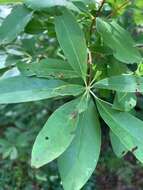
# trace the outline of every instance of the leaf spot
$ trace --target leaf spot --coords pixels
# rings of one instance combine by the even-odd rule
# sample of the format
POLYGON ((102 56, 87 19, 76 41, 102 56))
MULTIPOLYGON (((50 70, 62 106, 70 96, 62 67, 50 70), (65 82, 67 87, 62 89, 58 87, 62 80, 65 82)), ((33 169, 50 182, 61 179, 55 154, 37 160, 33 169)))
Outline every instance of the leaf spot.
POLYGON ((71 113, 71 119, 76 119, 78 115, 78 112, 75 112, 71 113))
POLYGON ((49 136, 48 138, 46 135, 45 140, 49 140, 49 136))

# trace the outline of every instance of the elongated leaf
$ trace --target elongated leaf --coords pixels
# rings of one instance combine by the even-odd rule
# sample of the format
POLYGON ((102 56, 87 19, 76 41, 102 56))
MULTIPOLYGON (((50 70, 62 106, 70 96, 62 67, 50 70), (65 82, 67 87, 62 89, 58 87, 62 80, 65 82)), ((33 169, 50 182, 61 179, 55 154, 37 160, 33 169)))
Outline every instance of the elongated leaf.
POLYGON ((81 2, 87 4, 94 4, 95 6, 95 0, 70 0, 73 2, 81 2))
POLYGON ((3 22, 1 26, 0 27, 0 44, 6 44, 12 42, 17 36, 17 35, 23 31, 25 27, 32 17, 32 12, 24 6, 22 5, 18 5, 13 8, 11 12, 3 22))
POLYGON ((94 87, 98 88, 105 89, 113 90, 121 92, 143 92, 143 77, 138 77, 131 75, 122 75, 118 76, 114 76, 109 78, 106 78, 95 83, 94 87))
POLYGON ((58 40, 67 58, 69 63, 72 67, 77 73, 79 75, 83 77, 84 80, 86 78, 87 66, 87 49, 85 40, 84 35, 77 22, 74 17, 69 11, 65 9, 62 15, 55 18, 55 26, 58 40))
POLYGON ((10 4, 21 3, 25 1, 23 0, 0 0, 0 4, 10 4))
POLYGON ((110 128, 114 134, 118 137, 121 142, 126 148, 127 150, 132 152, 136 157, 139 160, 143 163, 143 121, 142 121, 137 118, 126 112, 122 112, 114 110, 109 104, 100 100, 97 100, 97 106, 101 116, 106 123, 110 128))
POLYGON ((52 59, 48 58, 43 60, 38 63, 34 63, 28 64, 20 63, 19 62, 18 67, 21 73, 25 76, 34 76, 48 78, 52 77, 53 78, 59 78, 63 79, 68 78, 75 78, 80 77, 77 74, 67 62, 60 60, 56 59, 52 59))
POLYGON ((34 78, 24 77, 13 77, 11 78, 5 79, 1 79, 0 82, 0 103, 13 103, 24 102, 40 100, 49 98, 54 97, 60 96, 75 95, 75 96, 81 94, 83 91, 84 90, 82 86, 69 84, 65 82, 58 80, 50 80, 34 78))
POLYGON ((137 102, 137 98, 135 94, 135 93, 118 92, 117 92, 115 96, 113 107, 115 109, 117 109, 121 111, 129 111, 135 107, 137 102))
POLYGON ((110 139, 112 146, 114 152, 116 156, 120 158, 124 156, 128 151, 125 146, 121 143, 120 139, 110 130, 110 139))
POLYGON ((78 190, 82 188, 82 187, 87 181, 91 175, 95 168, 99 157, 101 141, 101 135, 100 126, 97 113, 95 107, 95 106, 92 101, 92 103, 88 106, 88 109, 79 116, 79 120, 77 132, 75 137, 72 143, 69 147, 60 157, 58 161, 58 164, 61 176, 63 186, 65 190, 78 190))
POLYGON ((79 98, 65 104, 54 112, 48 120, 43 129, 42 129, 37 137, 33 147, 32 154, 32 166, 36 167, 37 168, 42 166, 50 162, 59 156, 65 151, 72 141, 75 136, 77 125, 79 118, 79 113, 77 107, 77 105, 80 100, 79 98))
POLYGON ((72 4, 73 3, 67 0, 41 0, 43 1, 35 0, 25 0, 25 4, 30 8, 34 9, 35 10, 41 10, 57 6, 67 7, 68 8, 75 11, 79 11, 77 7, 72 4))
POLYGON ((96 26, 97 30, 101 35, 106 46, 107 46, 113 50, 113 54, 115 58, 122 62, 129 63, 129 64, 134 63, 138 63, 140 62, 142 58, 139 52, 135 47, 135 44, 129 33, 125 30, 119 25, 114 21, 113 21, 109 23, 105 21, 104 22, 101 18, 97 18, 96 21, 96 26))

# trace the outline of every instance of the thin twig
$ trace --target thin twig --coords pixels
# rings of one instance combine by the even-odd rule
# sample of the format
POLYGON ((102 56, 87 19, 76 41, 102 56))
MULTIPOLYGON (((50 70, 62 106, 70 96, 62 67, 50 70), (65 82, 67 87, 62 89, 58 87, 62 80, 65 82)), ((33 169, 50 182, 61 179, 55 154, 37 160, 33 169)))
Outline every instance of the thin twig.
POLYGON ((112 13, 107 16, 107 18, 109 18, 113 16, 120 10, 126 7, 130 2, 130 0, 126 0, 125 2, 115 9, 112 13))
POLYGON ((95 16, 92 17, 92 22, 90 28, 89 34, 90 38, 89 36, 90 40, 92 35, 93 30, 93 26, 94 26, 96 21, 96 17, 100 16, 101 12, 102 9, 104 5, 106 0, 102 0, 101 5, 100 4, 99 8, 96 13, 95 16))
MULTIPOLYGON (((93 31, 94 26, 96 23, 96 16, 97 18, 100 14, 104 5, 106 0, 102 0, 101 5, 100 4, 99 8, 96 13, 95 16, 92 17, 92 21, 90 26, 89 35, 89 42, 88 47, 90 47, 91 39, 93 31)), ((90 83, 92 79, 92 63, 93 65, 92 60, 92 54, 89 50, 88 64, 89 62, 89 79, 88 83, 90 84, 90 83)))
POLYGON ((89 71, 89 78, 88 83, 89 85, 92 79, 92 64, 93 64, 92 60, 92 56, 90 50, 88 50, 88 57, 89 71))
POLYGON ((106 0, 102 0, 101 4, 96 14, 96 17, 100 16, 101 11, 104 5, 106 0))

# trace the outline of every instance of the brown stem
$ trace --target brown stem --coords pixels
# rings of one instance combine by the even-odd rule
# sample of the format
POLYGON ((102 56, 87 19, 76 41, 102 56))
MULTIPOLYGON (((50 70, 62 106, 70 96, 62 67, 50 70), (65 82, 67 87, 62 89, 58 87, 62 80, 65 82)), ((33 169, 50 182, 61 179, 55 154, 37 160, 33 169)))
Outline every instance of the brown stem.
POLYGON ((106 1, 107 0, 102 0, 101 4, 96 14, 96 17, 100 16, 101 11, 106 1))
MULTIPOLYGON (((89 41, 88 48, 90 46, 91 38, 93 32, 94 26, 96 23, 96 17, 100 16, 101 12, 106 0, 102 0, 101 4, 95 15, 95 16, 92 17, 92 20, 89 32, 89 41)), ((89 62, 89 78, 88 83, 89 85, 92 79, 92 63, 93 65, 92 60, 92 54, 89 50, 88 64, 89 62)))
POLYGON ((101 11, 104 5, 106 0, 102 0, 101 4, 98 10, 97 11, 95 16, 93 16, 92 21, 90 28, 89 35, 91 40, 91 36, 93 31, 93 26, 94 26, 96 21, 96 17, 100 16, 101 11))
POLYGON ((88 55, 88 59, 89 69, 89 78, 88 83, 89 85, 92 79, 92 63, 93 65, 92 59, 92 55, 90 51, 89 51, 88 55))
POLYGON ((111 14, 106 17, 109 18, 113 16, 120 10, 126 7, 130 2, 130 0, 126 0, 126 1, 114 10, 111 14))

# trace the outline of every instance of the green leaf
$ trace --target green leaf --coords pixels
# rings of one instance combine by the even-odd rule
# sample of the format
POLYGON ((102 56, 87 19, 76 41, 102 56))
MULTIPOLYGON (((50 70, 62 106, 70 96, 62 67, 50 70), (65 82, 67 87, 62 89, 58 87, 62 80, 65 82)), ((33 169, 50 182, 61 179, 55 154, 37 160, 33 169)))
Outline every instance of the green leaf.
POLYGON ((79 11, 77 7, 76 6, 75 7, 73 3, 67 0, 41 0, 43 1, 35 0, 25 0, 25 4, 30 8, 36 10, 41 10, 57 6, 66 7, 69 9, 76 11, 79 11))
POLYGON ((84 87, 80 86, 81 85, 69 84, 68 83, 58 80, 51 80, 41 79, 35 78, 25 77, 17 76, 19 77, 14 77, 0 80, 0 103, 14 103, 23 102, 34 101, 38 100, 47 99, 53 97, 73 95, 76 96, 80 94, 84 91, 84 87))
POLYGON ((0 44, 6 44, 11 42, 23 31, 25 27, 32 17, 32 12, 24 6, 22 5, 18 5, 14 7, 9 15, 4 20, 1 26, 0 27, 0 44))
POLYGON ((137 70, 135 72, 137 76, 143 76, 143 63, 140 63, 138 66, 137 70))
POLYGON ((38 168, 50 162, 55 159, 59 156, 65 151, 72 141, 75 136, 77 125, 79 119, 79 115, 77 107, 78 102, 80 101, 79 98, 65 104, 56 110, 50 117, 43 128, 38 135, 34 144, 32 152, 32 161, 31 165, 37 168, 38 168))
POLYGON ((142 121, 130 114, 126 112, 117 111, 113 109, 111 105, 106 102, 96 99, 98 109, 101 116, 106 123, 110 128, 114 134, 118 137, 121 142, 126 148, 127 150, 132 152, 136 157, 137 159, 143 163, 143 121, 142 121))
POLYGON ((86 111, 89 105, 90 99, 90 95, 89 94, 85 92, 81 97, 79 102, 77 106, 77 108, 81 114, 83 111, 84 113, 85 109, 86 111))
POLYGON ((98 118, 97 112, 95 106, 91 101, 88 109, 79 116, 79 121, 77 130, 76 135, 73 141, 66 151, 61 155, 58 161, 58 164, 62 181, 63 186, 65 190, 78 190, 82 188, 84 184, 85 184, 92 174, 96 166, 99 157, 101 142, 101 137, 100 124, 98 118))
POLYGON ((95 88, 99 88, 104 89, 113 90, 121 92, 143 92, 143 77, 141 77, 130 75, 118 75, 120 76, 115 76, 108 78, 106 78, 95 83, 94 86, 95 88))
POLYGON ((120 139, 110 130, 110 139, 113 150, 116 156, 120 158, 124 156, 128 151, 125 146, 121 143, 120 139))
POLYGON ((136 5, 133 7, 134 14, 133 15, 133 19, 136 25, 138 25, 142 24, 143 16, 142 12, 143 2, 142 0, 137 0, 137 2, 136 0, 134 4, 136 5))
POLYGON ((109 77, 113 76, 125 74, 128 74, 133 73, 129 70, 128 65, 125 64, 119 61, 113 57, 111 58, 110 56, 110 61, 107 62, 109 62, 107 68, 107 76, 111 76, 109 77))
POLYGON ((135 107, 137 102, 137 98, 135 94, 135 93, 119 92, 117 92, 115 96, 113 107, 115 109, 117 109, 121 111, 129 111, 135 107))
POLYGON ((52 59, 48 58, 47 59, 43 59, 43 60, 37 63, 33 63, 29 64, 19 63, 17 64, 18 68, 22 74, 22 75, 27 76, 34 76, 34 75, 38 77, 50 78, 59 78, 63 79, 68 78, 75 78, 80 77, 77 74, 67 62, 60 60, 56 59, 52 59))
POLYGON ((0 4, 10 4, 21 3, 25 1, 23 0, 0 0, 0 4))
POLYGON ((134 63, 138 63, 140 62, 142 58, 138 50, 136 49, 135 44, 132 38, 129 33, 125 30, 119 25, 114 21, 113 21, 109 23, 105 21, 104 22, 101 18, 97 18, 96 21, 96 26, 98 33, 102 36, 104 44, 113 50, 113 54, 115 58, 122 62, 124 62, 128 64, 134 63))
POLYGON ((63 12, 64 13, 60 16, 55 17, 55 26, 58 40, 60 44, 61 48, 62 48, 69 63, 79 76, 82 76, 85 81, 87 69, 87 50, 86 43, 83 32, 82 31, 75 18, 74 17, 68 10, 64 9, 63 12))

